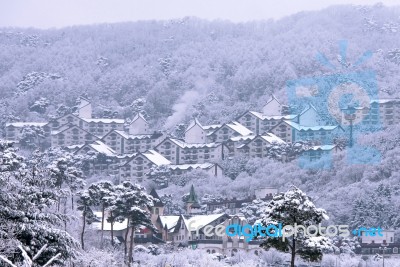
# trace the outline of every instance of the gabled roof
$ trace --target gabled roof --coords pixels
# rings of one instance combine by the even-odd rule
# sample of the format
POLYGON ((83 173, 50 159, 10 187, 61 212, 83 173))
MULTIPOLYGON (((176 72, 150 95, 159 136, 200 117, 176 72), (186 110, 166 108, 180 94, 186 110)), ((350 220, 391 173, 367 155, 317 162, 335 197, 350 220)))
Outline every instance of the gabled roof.
POLYGON ((332 125, 318 126, 303 126, 295 122, 291 121, 285 121, 287 120, 283 121, 274 126, 270 131, 276 128, 283 123, 284 123, 297 130, 298 131, 316 131, 323 130, 330 131, 335 129, 339 127, 339 125, 331 126, 332 125))
POLYGON ((195 148, 214 148, 219 146, 223 144, 221 143, 187 143, 179 139, 168 137, 166 137, 161 143, 157 145, 157 147, 159 146, 167 140, 182 148, 190 148, 188 149, 195 148))
POLYGON ((180 217, 179 215, 160 215, 157 219, 164 229, 166 227, 168 231, 169 232, 173 232, 175 227, 176 227, 180 217))
POLYGON ((83 146, 78 149, 75 153, 77 153, 86 147, 88 147, 99 153, 112 157, 112 156, 116 156, 117 153, 107 145, 100 141, 95 141, 92 143, 83 145, 83 146))
POLYGON ((93 122, 95 123, 99 123, 112 124, 110 123, 124 124, 125 122, 125 120, 123 119, 116 119, 100 118, 80 118, 83 120, 89 123, 93 122))
POLYGON ((126 162, 121 166, 123 166, 128 165, 131 161, 140 156, 145 158, 157 166, 166 165, 168 165, 172 163, 163 156, 156 151, 154 150, 148 150, 144 152, 140 152, 136 154, 126 162))
POLYGON ((140 118, 141 119, 145 121, 147 123, 148 123, 147 121, 141 113, 139 113, 141 112, 137 113, 129 124, 129 125, 131 124, 140 118))
POLYGON ((196 164, 186 164, 172 165, 168 165, 168 168, 173 170, 177 170, 177 169, 181 170, 196 169, 208 169, 212 168, 216 165, 220 166, 219 165, 215 163, 200 163, 196 164))
POLYGON ((78 109, 80 109, 91 104, 90 101, 86 98, 81 96, 77 99, 81 102, 78 104, 78 109), (82 102, 84 103, 82 103, 81 99, 82 100, 86 101, 86 103, 82 102))
POLYGON ((132 135, 120 130, 112 130, 102 137, 102 139, 113 133, 115 133, 119 135, 125 139, 132 140, 151 139, 158 138, 162 136, 162 133, 143 134, 139 135, 132 135))
POLYGON ((153 188, 150 193, 150 194, 154 199, 154 207, 164 207, 164 205, 162 201, 161 200, 161 199, 154 188, 153 188))
POLYGON ((182 215, 182 218, 185 225, 187 229, 192 230, 202 228, 205 226, 210 224, 219 219, 223 217, 229 217, 227 214, 223 213, 219 214, 200 215, 188 216, 182 215), (189 229, 189 227, 190 226, 193 228, 189 229))
POLYGON ((266 105, 275 100, 277 103, 281 105, 281 104, 278 100, 274 95, 275 94, 271 94, 271 97, 270 98, 265 105, 266 105))
POLYGON ((57 135, 61 133, 66 131, 67 130, 74 128, 78 128, 79 130, 83 131, 92 136, 99 139, 99 137, 89 132, 78 126, 74 124, 66 124, 62 126, 55 131, 53 131, 52 130, 51 135, 57 135))
POLYGON ((322 145, 318 146, 313 146, 306 150, 307 151, 313 150, 314 151, 329 151, 335 148, 337 146, 333 145, 322 145))
POLYGON ((205 130, 204 129, 202 125, 198 120, 197 118, 194 118, 191 122, 187 128, 185 132, 187 132, 188 131, 196 125, 198 125, 201 129, 205 130))
POLYGON ((245 136, 253 134, 253 132, 238 122, 237 121, 233 121, 229 123, 226 123, 222 125, 218 128, 212 132, 207 135, 211 135, 215 133, 225 126, 231 129, 239 134, 243 136, 245 136))
POLYGON ((42 127, 49 123, 47 122, 16 122, 12 123, 6 123, 6 127, 13 126, 13 127, 20 128, 28 126, 41 127, 42 127))

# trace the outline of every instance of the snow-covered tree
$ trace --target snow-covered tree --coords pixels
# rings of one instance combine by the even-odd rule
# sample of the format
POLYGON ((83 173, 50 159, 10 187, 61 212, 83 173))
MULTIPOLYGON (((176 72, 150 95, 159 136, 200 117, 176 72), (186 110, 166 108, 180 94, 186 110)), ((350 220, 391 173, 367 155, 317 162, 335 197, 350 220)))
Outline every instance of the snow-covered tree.
POLYGON ((241 208, 240 211, 244 216, 249 224, 254 224, 256 220, 263 217, 264 215, 263 211, 267 204, 268 203, 264 201, 259 199, 255 199, 250 203, 244 203, 241 208))
MULTIPOLYGON (((309 225, 317 225, 328 218, 325 210, 320 208, 316 208, 314 204, 308 196, 298 188, 293 186, 287 192, 276 194, 270 202, 265 206, 264 215, 259 221, 263 226, 273 225, 277 226, 280 222, 283 226, 290 225, 290 226, 301 225, 307 228, 309 225)), ((291 257, 291 267, 295 267, 295 258, 297 254, 302 258, 311 261, 317 261, 321 260, 324 250, 329 250, 333 248, 328 238, 320 236, 316 232, 316 236, 309 236, 300 228, 295 235, 292 231, 292 235, 285 238, 277 237, 267 237, 263 242, 261 246, 266 249, 274 248, 283 252, 290 251, 291 257)))
POLYGON ((82 212, 82 230, 80 238, 81 238, 81 245, 82 249, 85 249, 84 241, 85 239, 84 237, 86 225, 89 225, 97 220, 92 209, 95 204, 96 204, 96 200, 93 197, 89 192, 88 190, 85 190, 78 193, 79 199, 78 197, 77 204, 77 209, 82 212))
POLYGON ((62 265, 64 260, 76 257, 76 250, 79 245, 68 233, 59 229, 60 226, 65 223, 67 217, 59 213, 55 208, 59 195, 56 185, 56 181, 44 170, 39 165, 32 167, 28 161, 18 155, 13 148, 8 145, 0 144, 0 162, 6 163, 1 167, 0 178, 0 241, 1 239, 0 253, 14 263, 22 262, 23 258, 22 253, 18 246, 21 246, 31 259, 38 253, 43 246, 48 245, 36 260, 37 264, 44 264, 59 253, 62 254, 56 259, 55 263, 62 265), (42 174, 39 178, 38 174, 42 174))
POLYGON ((111 182, 107 181, 99 181, 101 182, 94 183, 90 185, 88 189, 88 193, 90 197, 93 201, 96 206, 100 207, 102 216, 101 219, 101 242, 100 240, 101 247, 103 246, 104 236, 104 224, 106 217, 105 211, 108 206, 110 202, 109 198, 111 197, 111 193, 113 190, 113 185, 111 182))
POLYGON ((162 165, 160 166, 152 167, 150 170, 149 175, 149 179, 151 179, 155 184, 158 188, 164 188, 168 186, 168 182, 171 177, 171 170, 166 165, 162 165))
POLYGON ((353 205, 351 227, 355 228, 362 227, 366 225, 377 225, 385 229, 390 229, 400 227, 400 217, 398 213, 399 206, 397 204, 393 199, 394 196, 399 194, 400 190, 399 186, 395 185, 396 186, 381 184, 372 192, 363 195, 356 199, 353 205))
POLYGON ((35 101, 31 106, 30 104, 29 110, 32 111, 37 112, 41 114, 45 113, 46 112, 46 108, 50 105, 50 103, 48 99, 44 97, 40 97, 39 99, 35 101))
POLYGON ((151 216, 148 210, 149 207, 153 206, 153 199, 150 195, 146 193, 145 188, 139 185, 128 182, 124 182, 116 187, 115 191, 119 191, 117 200, 112 204, 115 204, 111 208, 116 219, 117 218, 127 219, 127 224, 129 231, 126 231, 125 236, 125 257, 128 257, 128 262, 129 266, 132 263, 133 241, 135 231, 139 226, 143 226, 154 230, 155 228, 150 220, 151 216), (129 242, 129 253, 128 250, 128 233, 130 233, 129 242))

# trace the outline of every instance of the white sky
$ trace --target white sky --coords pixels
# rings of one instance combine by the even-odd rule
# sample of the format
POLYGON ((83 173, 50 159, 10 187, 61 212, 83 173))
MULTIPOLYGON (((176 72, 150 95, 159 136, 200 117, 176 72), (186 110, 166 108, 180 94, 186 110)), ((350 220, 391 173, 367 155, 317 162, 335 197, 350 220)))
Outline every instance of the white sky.
MULTIPOLYGON (((51 28, 85 24, 104 23, 157 19, 157 20, 179 18, 187 16, 194 16, 206 19, 224 19, 236 22, 274 18, 279 18, 302 11, 317 10, 336 4, 373 4, 380 1, 378 0, 0 0, 0 27, 14 26, 21 27, 51 28)), ((400 0, 380 0, 385 5, 400 5, 400 0)))

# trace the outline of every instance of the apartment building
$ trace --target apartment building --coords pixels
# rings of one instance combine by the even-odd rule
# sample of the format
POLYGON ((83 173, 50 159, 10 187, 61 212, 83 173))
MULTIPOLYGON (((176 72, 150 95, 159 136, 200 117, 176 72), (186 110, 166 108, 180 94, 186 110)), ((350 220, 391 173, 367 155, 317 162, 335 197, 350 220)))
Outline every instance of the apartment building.
POLYGON ((257 134, 262 134, 269 131, 272 128, 276 125, 283 120, 296 120, 297 116, 298 115, 281 115, 269 116, 253 111, 247 111, 236 119, 237 121, 250 130, 254 133, 257 134))
POLYGON ((217 143, 195 144, 187 143, 179 139, 167 137, 155 147, 158 152, 166 158, 171 161, 171 163, 176 165, 181 164, 190 164, 211 162, 215 162, 224 158, 224 153, 228 153, 228 148, 222 143, 217 143))
MULTIPOLYGON (((5 128, 5 139, 9 141, 13 141, 17 142, 21 139, 23 134, 24 134, 25 129, 29 128, 35 130, 35 129, 39 131, 43 130, 44 132, 44 127, 46 127, 48 123, 46 122, 15 122, 13 123, 6 123, 5 128)), ((45 131, 49 133, 49 130, 45 131)))
POLYGON ((350 120, 346 116, 347 114, 354 113, 354 117, 352 117, 352 122, 354 126, 371 127, 389 127, 400 123, 400 99, 381 99, 377 100, 371 100, 369 107, 363 107, 359 106, 353 107, 350 112, 349 107, 343 108, 342 111, 341 124, 346 125, 350 125, 350 120))
POLYGON ((100 139, 100 138, 87 131, 76 125, 71 124, 67 124, 51 132, 51 146, 65 146, 78 145, 92 142, 100 139))
POLYGON ((280 138, 272 133, 266 133, 263 135, 258 135, 253 137, 246 141, 242 144, 237 147, 236 150, 241 154, 251 158, 264 158, 268 157, 271 146, 285 144, 285 141, 284 141, 280 138))
POLYGON ((208 141, 211 142, 224 142, 233 137, 253 135, 254 133, 250 130, 238 122, 236 121, 231 121, 233 122, 223 124, 212 132, 207 135, 208 141))
POLYGON ((127 162, 120 166, 120 181, 127 180, 141 183, 149 174, 150 170, 154 167, 158 167, 164 165, 169 165, 172 163, 156 151, 154 150, 149 150, 145 152, 140 152, 131 157, 127 162))
POLYGON ((117 154, 130 154, 144 151, 155 148, 162 140, 164 136, 161 132, 155 132, 151 134, 130 134, 123 131, 113 130, 108 133, 102 137, 102 141, 116 151, 117 154))

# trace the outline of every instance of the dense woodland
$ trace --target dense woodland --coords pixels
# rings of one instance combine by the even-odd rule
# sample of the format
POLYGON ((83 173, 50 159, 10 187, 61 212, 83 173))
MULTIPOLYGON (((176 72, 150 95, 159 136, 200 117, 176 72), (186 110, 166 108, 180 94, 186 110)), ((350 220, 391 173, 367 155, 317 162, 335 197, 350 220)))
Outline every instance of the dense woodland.
MULTIPOLYGON (((8 28, 0 29, 0 132, 8 121, 44 121, 70 112, 76 104, 77 97, 83 94, 91 99, 96 117, 131 118, 138 111, 143 112, 155 130, 165 130, 179 136, 179 124, 186 124, 195 116, 205 123, 223 123, 231 120, 248 109, 259 110, 273 92, 280 100, 286 102, 286 83, 291 80, 329 74, 333 71, 321 65, 315 57, 320 51, 333 63, 337 63, 340 40, 348 40, 348 60, 353 63, 366 51, 372 51, 374 56, 355 70, 375 70, 381 99, 400 97, 399 85, 400 55, 400 8, 386 7, 378 4, 370 7, 338 6, 315 12, 304 12, 275 21, 271 20, 235 24, 227 21, 206 21, 195 18, 185 18, 177 20, 94 25, 45 30, 8 28)), ((308 194, 318 206, 326 209, 332 223, 358 226, 365 224, 387 228, 399 228, 400 172, 400 127, 395 127, 361 137, 359 141, 380 150, 381 158, 378 163, 366 166, 349 164, 346 151, 339 152, 334 159, 324 158, 312 168, 301 168, 296 161, 282 163, 277 160, 236 158, 219 163, 225 168, 226 177, 218 180, 198 171, 170 179, 168 187, 159 191, 170 213, 178 213, 183 210, 182 201, 193 183, 202 201, 224 197, 246 197, 255 189, 263 186, 276 187, 283 191, 293 184, 308 194)), ((43 219, 47 224, 56 221, 62 225, 66 219, 58 209, 43 219)), ((73 234, 61 240, 65 243, 77 248, 79 235, 73 234)), ((25 182, 20 174, 9 186, 22 190, 25 182)), ((19 151, 27 158, 27 166, 36 166, 35 159, 28 151, 19 151)), ((108 177, 88 177, 84 187, 108 177)), ((81 227, 76 219, 66 230, 76 232, 81 227)), ((57 203, 59 196, 52 191, 49 202, 57 203)), ((154 181, 148 181, 146 188, 154 187, 154 181)), ((70 210, 72 216, 78 217, 78 211, 70 210)), ((0 183, 8 184, 4 174, 0 183)), ((76 252, 66 251, 65 258, 76 252)), ((93 251, 91 256, 95 259, 97 251, 93 251)), ((9 198, 20 198, 17 193, 9 198)), ((31 184, 32 188, 44 185, 31 184)), ((4 151, 0 158, 7 158, 4 151)), ((23 160, 18 158, 17 163, 22 164, 23 160)), ((0 170, 9 173, 10 169, 0 170)))

